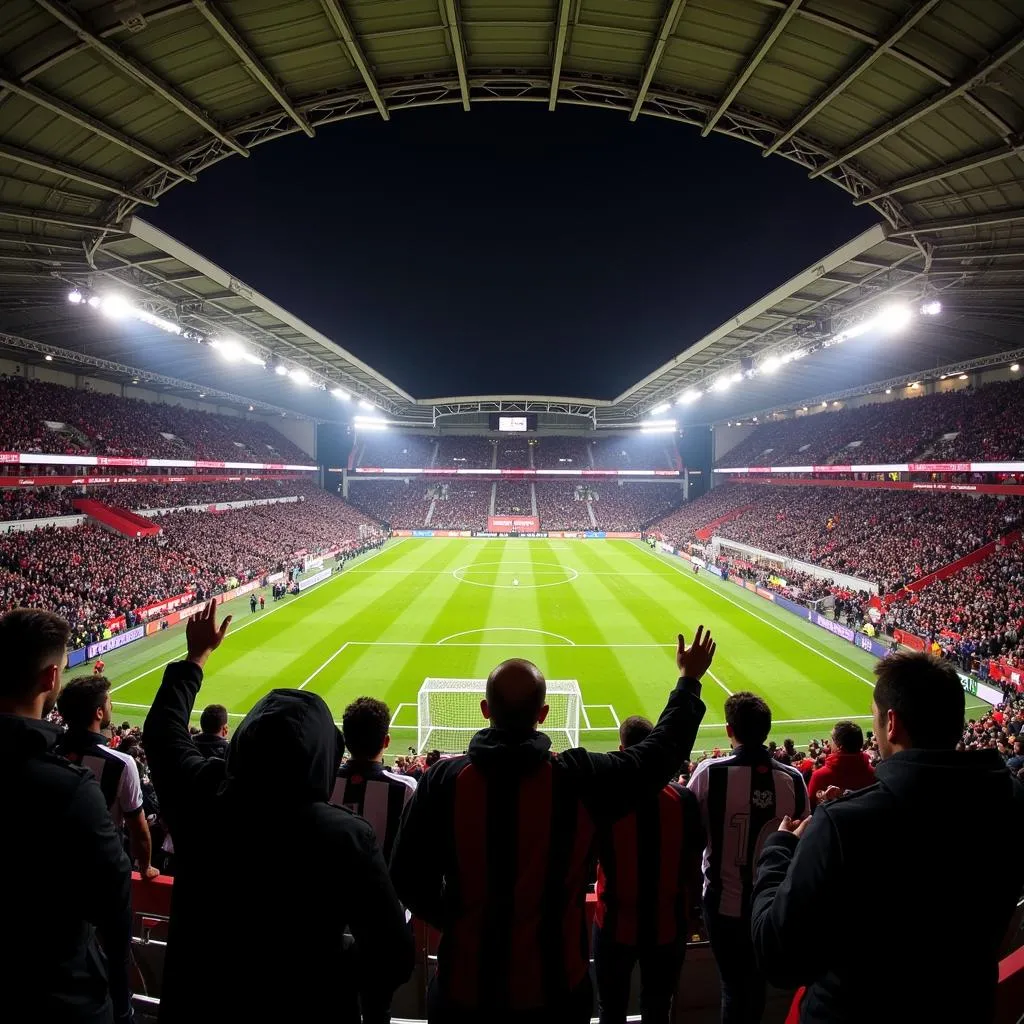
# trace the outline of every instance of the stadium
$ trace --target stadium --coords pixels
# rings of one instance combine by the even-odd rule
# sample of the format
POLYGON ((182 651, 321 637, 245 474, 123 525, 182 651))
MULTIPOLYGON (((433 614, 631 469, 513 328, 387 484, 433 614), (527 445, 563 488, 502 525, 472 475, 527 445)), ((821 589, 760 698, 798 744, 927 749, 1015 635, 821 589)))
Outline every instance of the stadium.
MULTIPOLYGON (((323 699, 354 758, 342 713, 362 696, 387 704, 386 770, 422 795, 448 777, 488 721, 481 707, 492 668, 526 658, 545 676, 552 763, 572 765, 576 747, 618 756, 631 715, 657 722, 701 625, 718 644, 697 691, 705 709, 673 778, 690 787, 738 742, 730 699, 754 692, 771 707, 770 758, 806 784, 837 753, 836 722, 861 726, 860 760, 886 764, 874 703, 877 671, 894 655, 925 653, 957 678, 966 703, 957 751, 1000 758, 1000 775, 1024 777, 1024 343, 1024 5, 1017 0, 509 0, 125 0, 7 0, 0 8, 0 607, 43 609, 67 623, 61 670, 109 680, 110 747, 126 746, 145 795, 155 879, 132 879, 130 1012, 115 991, 96 1017, 61 1016, 44 991, 13 1001, 10 1020, 191 1020, 172 996, 161 1013, 175 874, 190 874, 161 813, 160 770, 141 735, 169 665, 190 651, 210 606, 233 619, 184 718, 196 733, 204 706, 223 705, 229 738, 280 690, 323 699), (474 113, 504 102, 532 104, 537 118, 593 107, 622 122, 672 121, 674 131, 733 139, 836 186, 874 222, 699 335, 678 334, 677 354, 660 365, 625 337, 638 373, 601 398, 501 391, 513 358, 493 357, 494 393, 435 395, 354 352, 148 216, 174 188, 285 137, 315 149, 325 134, 372 122, 380 134, 434 106, 474 113)), ((998 846, 969 847, 955 892, 1013 901, 1006 937, 950 932, 949 945, 993 946, 975 1017, 925 1003, 933 1020, 1024 1020, 1024 944, 1015 814, 979 803, 978 817, 1008 821, 998 846)), ((538 980, 511 972, 498 986, 507 1005, 446 1018, 427 997, 449 934, 407 897, 393 857, 394 886, 413 919, 416 947, 387 1012, 349 1011, 338 980, 339 1020, 591 1020, 590 1010, 507 1009, 538 980)), ((672 1020, 725 1020, 727 980, 708 913, 682 936, 672 1020)), ((867 1020, 863 1003, 843 993, 852 1016, 821 1014, 832 969, 768 973, 766 1005, 731 1020, 867 1020)), ((254 1016, 261 997, 235 991, 234 980, 272 966, 230 953, 220 1015, 254 1016)), ((226 945, 260 929, 259 901, 233 887, 240 908, 226 945)), ((512 940, 483 943, 493 964, 522 954, 517 921, 512 940)), ((603 921, 592 866, 580 926, 603 921)), ((279 866, 254 855, 242 873, 252 888, 279 866)), ((629 966, 629 1019, 641 1020, 640 977, 629 966)), ((785 938, 806 948, 819 938, 799 927, 785 938)), ((935 977, 950 977, 955 957, 934 963, 935 977)), ((506 835, 485 803, 488 834, 506 835)))

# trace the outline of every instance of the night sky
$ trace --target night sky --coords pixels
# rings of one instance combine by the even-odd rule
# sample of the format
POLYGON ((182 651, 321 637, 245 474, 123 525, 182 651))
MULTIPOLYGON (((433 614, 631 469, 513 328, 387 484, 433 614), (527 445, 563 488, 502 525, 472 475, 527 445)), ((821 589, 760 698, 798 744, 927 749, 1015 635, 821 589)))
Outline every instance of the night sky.
POLYGON ((779 157, 764 160, 753 146, 671 122, 572 107, 490 104, 466 112, 454 107, 396 113, 390 123, 367 117, 322 128, 313 141, 300 134, 256 148, 249 159, 231 158, 203 173, 197 184, 177 186, 147 218, 275 300, 418 397, 495 393, 526 393, 611 398, 760 296, 878 220, 869 208, 854 209, 847 194, 779 157))

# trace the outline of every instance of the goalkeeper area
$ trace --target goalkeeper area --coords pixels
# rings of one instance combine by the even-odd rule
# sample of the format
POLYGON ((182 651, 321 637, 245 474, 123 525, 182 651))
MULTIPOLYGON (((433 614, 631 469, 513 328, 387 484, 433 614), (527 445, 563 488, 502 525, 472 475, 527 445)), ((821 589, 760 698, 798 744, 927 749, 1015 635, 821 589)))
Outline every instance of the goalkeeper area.
MULTIPOLYGON (((837 719, 853 719, 870 729, 872 656, 743 589, 705 573, 695 576, 687 563, 630 540, 479 539, 395 539, 319 585, 277 603, 267 595, 266 611, 250 613, 247 596, 222 607, 235 616, 224 645, 210 658, 195 714, 209 703, 224 703, 235 723, 272 687, 298 687, 322 694, 339 722, 348 702, 369 694, 386 701, 392 710, 391 755, 434 748, 460 752, 483 721, 479 706, 487 673, 502 659, 519 656, 535 662, 550 682, 550 716, 545 726, 558 750, 578 743, 598 750, 616 747, 618 722, 637 713, 656 720, 677 677, 675 654, 677 632, 691 639, 698 624, 710 626, 718 643, 716 659, 702 686, 708 710, 695 747, 703 751, 727 744, 722 706, 730 693, 750 689, 766 697, 774 713, 773 739, 802 743, 828 734, 837 719)), ((105 655, 116 721, 141 721, 155 693, 164 664, 184 655, 183 625, 105 655)))

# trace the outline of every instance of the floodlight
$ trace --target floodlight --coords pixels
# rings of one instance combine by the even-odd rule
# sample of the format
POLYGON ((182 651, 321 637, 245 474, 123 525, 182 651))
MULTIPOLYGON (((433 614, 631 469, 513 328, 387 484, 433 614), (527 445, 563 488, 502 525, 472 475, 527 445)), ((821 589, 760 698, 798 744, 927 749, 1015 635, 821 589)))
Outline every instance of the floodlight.
POLYGON ((87 303, 90 307, 94 308, 98 308, 101 303, 101 299, 97 295, 93 295, 88 298, 87 303))
POLYGON ((783 363, 782 359, 776 356, 770 356, 763 361, 759 366, 759 370, 766 374, 771 374, 777 371, 783 363))
POLYGON ((305 370, 296 368, 289 372, 289 378, 295 383, 304 386, 310 384, 310 379, 309 375, 305 370))
POLYGON ((659 415, 669 410, 669 403, 662 403, 650 410, 650 415, 655 416, 659 415))
POLYGON ((693 388, 681 394, 676 400, 677 404, 690 404, 700 399, 701 393, 693 388))
POLYGON ((284 376, 288 375, 288 368, 283 363, 279 363, 274 367, 274 372, 279 376, 284 376))
POLYGON ((359 407, 363 409, 371 411, 375 409, 374 405, 365 399, 361 399, 359 402, 359 407))
POLYGON ((736 383, 740 382, 743 378, 743 374, 738 371, 732 374, 729 379, 730 383, 736 383))
POLYGON ((941 302, 937 300, 931 300, 921 305, 920 309, 920 313, 924 315, 931 316, 937 315, 941 313, 942 307, 941 302))
POLYGON ((44 356, 45 361, 52 362, 53 360, 53 356, 49 354, 48 354, 44 356))
POLYGON ((338 387, 332 388, 330 393, 335 397, 342 400, 347 400, 351 397, 349 393, 343 389, 338 387))
POLYGON ((1019 371, 1020 367, 1019 363, 1013 363, 1010 367, 1011 372, 1015 373, 1019 371))
POLYGON ((229 362, 239 362, 244 356, 244 351, 238 343, 232 340, 215 339, 209 343, 218 353, 224 359, 229 362))
POLYGON ((83 296, 80 290, 76 288, 69 292, 67 298, 72 304, 79 304, 83 302, 83 296))
POLYGON ((895 332, 904 328, 913 318, 912 310, 907 305, 899 304, 886 307, 880 311, 875 320, 879 328, 890 332, 895 332))
POLYGON ((257 365, 262 367, 265 366, 265 361, 259 356, 253 353, 243 350, 242 357, 245 361, 253 365, 257 365))
POLYGON ((730 387, 731 381, 729 377, 721 376, 713 382, 708 390, 715 392, 724 392, 730 387))
POLYGON ((963 373, 959 375, 958 379, 962 381, 968 380, 968 375, 965 373, 963 373))

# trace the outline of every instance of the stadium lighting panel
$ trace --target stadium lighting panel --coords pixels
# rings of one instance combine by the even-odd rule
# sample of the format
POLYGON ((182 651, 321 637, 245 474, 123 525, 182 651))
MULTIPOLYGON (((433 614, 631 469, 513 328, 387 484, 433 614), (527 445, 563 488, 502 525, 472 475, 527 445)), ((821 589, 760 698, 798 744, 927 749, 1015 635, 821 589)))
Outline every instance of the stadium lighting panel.
POLYGON ((289 371, 287 367, 283 363, 278 363, 274 368, 275 374, 279 376, 287 376, 289 371))
POLYGON ((776 356, 770 356, 763 361, 758 368, 762 373, 771 374, 777 371, 783 364, 783 359, 776 356))
POLYGON ((352 397, 347 391, 339 387, 332 388, 330 393, 336 398, 343 400, 348 400, 352 397))
POLYGON ((360 408, 365 409, 363 410, 373 411, 375 407, 368 400, 362 399, 358 403, 360 408))
POLYGON ((931 300, 921 305, 920 312, 922 315, 931 316, 938 315, 942 310, 942 305, 940 301, 936 300, 931 300))
POLYGON ((1010 371, 1015 373, 1020 370, 1020 366, 1017 362, 1010 365, 1010 371))
POLYGON ((650 416, 658 416, 668 411, 669 407, 669 403, 662 403, 650 410, 650 416))
POLYGON ((701 392, 693 389, 690 389, 678 397, 677 404, 690 404, 698 400, 701 396, 701 392))
POLYGON ((73 304, 79 304, 83 302, 83 294, 76 288, 69 292, 67 297, 69 302, 73 304))

